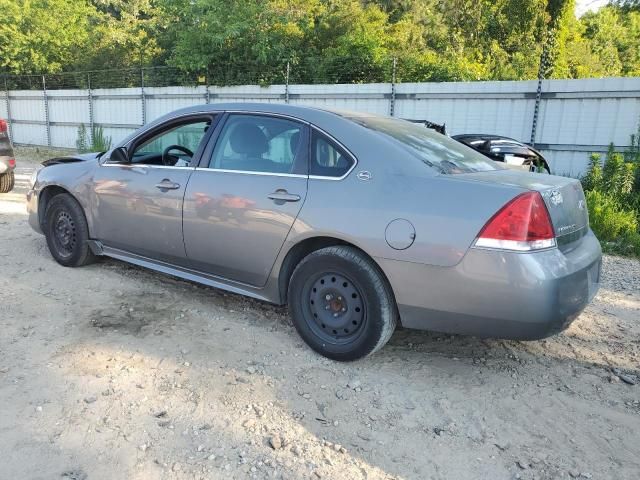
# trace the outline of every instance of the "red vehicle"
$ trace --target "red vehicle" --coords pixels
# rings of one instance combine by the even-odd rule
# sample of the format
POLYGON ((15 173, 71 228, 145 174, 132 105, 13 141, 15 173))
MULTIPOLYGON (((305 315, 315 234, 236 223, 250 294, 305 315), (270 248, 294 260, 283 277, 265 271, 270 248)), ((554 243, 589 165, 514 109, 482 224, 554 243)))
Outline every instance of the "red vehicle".
POLYGON ((6 121, 0 118, 0 193, 8 193, 13 189, 15 181, 14 176, 14 171, 16 163, 14 156, 13 148, 8 133, 8 125, 6 121))

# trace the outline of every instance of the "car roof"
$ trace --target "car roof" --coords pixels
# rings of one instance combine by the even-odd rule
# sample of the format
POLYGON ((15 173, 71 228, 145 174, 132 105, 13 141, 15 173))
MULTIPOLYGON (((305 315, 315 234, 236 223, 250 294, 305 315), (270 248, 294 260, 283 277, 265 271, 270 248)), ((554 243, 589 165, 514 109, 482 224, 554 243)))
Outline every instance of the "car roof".
MULTIPOLYGON (((147 130, 152 128, 171 119, 189 114, 226 112, 250 112, 285 115, 307 122, 334 136, 339 136, 342 131, 354 127, 363 128, 353 121, 353 118, 380 117, 380 115, 337 109, 293 105, 281 103, 235 102, 222 102, 189 106, 168 113, 145 125, 142 129, 147 130)), ((125 141, 129 140, 134 135, 130 135, 125 141)))
POLYGON ((183 108, 169 113, 162 118, 177 116, 192 113, 231 111, 272 113, 292 116, 310 122, 314 119, 328 116, 345 118, 356 117, 378 116, 380 115, 323 107, 307 106, 303 106, 280 103, 236 102, 223 102, 221 103, 216 103, 196 105, 183 108))

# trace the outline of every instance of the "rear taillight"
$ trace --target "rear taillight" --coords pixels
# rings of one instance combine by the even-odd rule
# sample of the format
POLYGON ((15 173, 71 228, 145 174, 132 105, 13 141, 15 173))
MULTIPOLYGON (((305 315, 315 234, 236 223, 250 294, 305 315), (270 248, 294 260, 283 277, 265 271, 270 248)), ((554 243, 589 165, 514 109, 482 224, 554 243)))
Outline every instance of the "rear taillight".
POLYGON ((475 243, 476 247, 521 251, 528 251, 548 248, 556 246, 554 231, 548 211, 539 192, 527 192, 516 197, 498 211, 482 229, 475 243))
POLYGON ((0 119, 0 133, 6 133, 8 129, 8 125, 6 120, 0 119))
POLYGON ((16 163, 15 159, 11 158, 10 160, 9 158, 8 164, 10 168, 14 168, 16 164, 16 163))

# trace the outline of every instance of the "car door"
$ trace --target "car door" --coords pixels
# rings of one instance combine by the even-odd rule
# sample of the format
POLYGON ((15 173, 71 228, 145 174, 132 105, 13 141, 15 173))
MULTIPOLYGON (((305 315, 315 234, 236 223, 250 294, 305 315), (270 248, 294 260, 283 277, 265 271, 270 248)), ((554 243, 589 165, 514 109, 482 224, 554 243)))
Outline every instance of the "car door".
POLYGON ((186 261, 182 230, 182 207, 185 189, 200 157, 213 117, 199 115, 175 119, 141 135, 127 145, 129 163, 117 163, 108 159, 102 163, 94 178, 96 236, 105 246, 118 249, 157 260, 183 265, 186 261))
POLYGON ((304 202, 307 193, 308 169, 308 128, 304 123, 288 118, 264 114, 228 113, 216 139, 212 139, 189 183, 185 195, 183 218, 184 243, 192 268, 231 280, 255 286, 264 286, 274 262, 304 202))

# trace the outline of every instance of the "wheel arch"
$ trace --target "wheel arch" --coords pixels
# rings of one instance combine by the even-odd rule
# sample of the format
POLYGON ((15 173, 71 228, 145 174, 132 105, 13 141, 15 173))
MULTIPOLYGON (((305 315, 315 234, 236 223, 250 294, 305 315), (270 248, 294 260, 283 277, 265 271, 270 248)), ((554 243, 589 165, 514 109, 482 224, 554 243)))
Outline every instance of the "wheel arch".
POLYGON ((51 199, 60 194, 68 194, 80 205, 82 205, 75 196, 74 194, 67 189, 57 184, 50 184, 42 189, 38 197, 38 222, 43 232, 44 230, 44 224, 46 208, 51 199))
MULTIPOLYGON (((381 275, 395 301, 396 297, 394 290, 385 272, 375 259, 360 247, 346 240, 330 236, 315 236, 301 240, 290 248, 284 258, 281 264, 278 275, 278 287, 281 304, 286 304, 290 279, 297 265, 307 256, 315 251, 328 247, 335 246, 346 246, 354 248, 372 262, 381 275)), ((398 317, 398 324, 401 325, 401 319, 398 317)))

